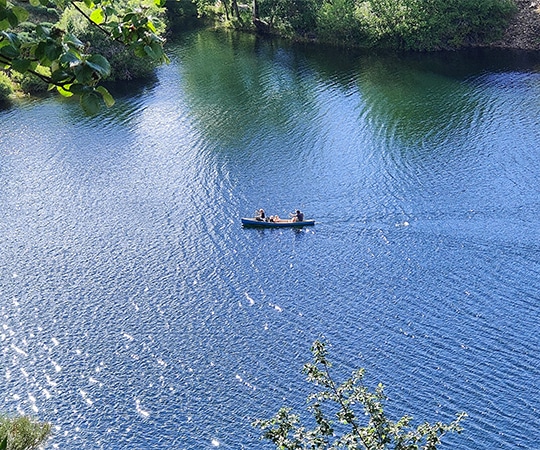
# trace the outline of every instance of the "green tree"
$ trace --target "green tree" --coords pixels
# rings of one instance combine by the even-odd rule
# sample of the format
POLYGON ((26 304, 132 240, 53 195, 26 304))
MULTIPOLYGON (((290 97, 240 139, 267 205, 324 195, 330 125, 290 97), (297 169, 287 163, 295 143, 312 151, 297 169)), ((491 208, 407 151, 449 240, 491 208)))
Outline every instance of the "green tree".
POLYGON ((318 340, 312 345, 313 362, 305 365, 303 370, 309 382, 314 384, 318 390, 308 396, 308 410, 312 414, 315 426, 309 429, 302 425, 299 416, 292 413, 290 408, 282 407, 272 419, 255 421, 254 426, 263 430, 262 438, 271 441, 280 450, 322 449, 377 450, 435 450, 440 443, 443 435, 449 432, 462 432, 460 423, 466 416, 465 412, 458 414, 457 419, 449 424, 438 422, 434 424, 424 423, 415 428, 411 427, 412 416, 404 416, 396 422, 389 419, 384 410, 385 397, 383 384, 379 384, 373 391, 363 384, 364 370, 360 369, 354 372, 349 379, 340 384, 335 381, 331 372, 332 365, 327 358, 327 351, 325 342, 318 340), (328 417, 328 411, 333 413, 337 422, 328 417))
POLYGON ((0 415, 0 450, 34 450, 38 448, 47 440, 50 435, 51 429, 50 423, 43 423, 31 418, 24 416, 11 417, 4 415, 0 415))
MULTIPOLYGON (((29 15, 28 8, 7 0, 0 0, 0 69, 32 75, 42 80, 65 96, 78 95, 84 109, 90 113, 96 112, 103 101, 109 106, 113 104, 113 98, 100 82, 111 74, 110 62, 102 55, 92 52, 90 45, 82 40, 73 32, 44 21, 26 29, 23 26, 29 15)), ((163 41, 158 34, 156 25, 148 12, 148 8, 128 5, 121 7, 112 0, 86 0, 80 2, 73 0, 30 0, 30 7, 44 6, 61 12, 70 9, 76 10, 80 16, 107 38, 131 49, 137 57, 142 57, 161 62, 167 60, 163 47, 163 41)), ((165 0, 154 0, 157 6, 162 7, 165 0)))

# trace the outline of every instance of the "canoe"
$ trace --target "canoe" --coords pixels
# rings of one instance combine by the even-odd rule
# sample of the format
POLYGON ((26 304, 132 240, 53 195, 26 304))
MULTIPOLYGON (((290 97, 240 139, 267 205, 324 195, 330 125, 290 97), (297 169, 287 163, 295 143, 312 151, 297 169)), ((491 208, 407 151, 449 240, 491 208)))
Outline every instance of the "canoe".
POLYGON ((271 228, 272 227, 294 227, 311 226, 315 224, 315 220, 310 219, 299 222, 293 222, 290 220, 281 219, 280 221, 276 222, 264 221, 258 220, 254 218, 241 218, 242 225, 246 226, 271 228))

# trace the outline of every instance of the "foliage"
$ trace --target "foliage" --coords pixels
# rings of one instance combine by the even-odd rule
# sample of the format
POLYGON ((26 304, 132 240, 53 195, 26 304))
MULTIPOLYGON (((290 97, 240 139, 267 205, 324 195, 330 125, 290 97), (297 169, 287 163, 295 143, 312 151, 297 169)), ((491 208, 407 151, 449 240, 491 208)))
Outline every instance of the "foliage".
POLYGON ((12 83, 8 76, 0 71, 0 103, 3 102, 7 101, 9 97, 12 93, 13 91, 12 87, 12 83))
POLYGON ((262 438, 270 441, 282 450, 319 449, 334 449, 345 448, 349 449, 384 450, 390 449, 399 450, 435 450, 441 442, 441 437, 448 432, 462 432, 460 423, 467 415, 463 413, 459 414, 456 420, 448 424, 439 422, 432 424, 426 422, 414 428, 410 425, 413 417, 405 416, 395 422, 387 417, 383 407, 386 399, 383 385, 379 384, 372 392, 363 384, 364 370, 360 369, 354 372, 349 379, 340 384, 336 383, 331 373, 332 364, 327 358, 326 343, 317 340, 312 347, 314 361, 305 365, 303 370, 308 380, 319 389, 308 397, 308 410, 312 414, 315 424, 311 430, 302 425, 299 416, 291 413, 291 408, 282 407, 274 417, 268 420, 257 420, 253 425, 263 430, 262 438), (328 410, 334 413, 337 423, 328 417, 328 410))
MULTIPOLYGON (((303 37, 317 38, 319 41, 358 47, 370 47, 420 51, 458 48, 464 46, 486 44, 500 37, 510 18, 517 10, 514 0, 253 0, 253 17, 257 22, 266 24, 271 31, 303 37)), ((213 0, 196 0, 201 16, 208 10, 209 1, 212 5, 218 4, 213 0)), ((224 6, 227 19, 236 0, 225 0, 219 3, 224 6)))
POLYGON ((322 5, 318 13, 317 20, 317 27, 318 35, 325 41, 336 43, 342 43, 350 45, 361 42, 367 42, 368 37, 361 22, 358 20, 355 0, 325 0, 322 5))
MULTIPOLYGON (((105 57, 110 64, 110 73, 107 80, 127 80, 148 77, 153 71, 159 61, 155 58, 146 58, 141 55, 134 57, 132 50, 116 40, 111 40, 109 36, 83 17, 75 8, 65 8, 57 26, 77 36, 79 40, 86 43, 89 53, 99 54, 105 57)), ((151 17, 157 33, 161 35, 165 30, 163 19, 163 9, 141 0, 141 4, 149 17, 151 17)), ((125 0, 115 0, 115 8, 129 9, 135 7, 125 0)))
POLYGON ((35 450, 46 441, 50 434, 52 426, 48 423, 43 423, 26 416, 10 417, 4 415, 0 415, 0 450, 35 450))
MULTIPOLYGON (((99 83, 111 74, 111 64, 102 54, 92 53, 91 46, 81 40, 74 31, 39 21, 33 26, 26 23, 29 16, 28 7, 6 0, 0 0, 0 69, 33 75, 42 80, 65 96, 78 95, 84 109, 91 113, 97 112, 102 101, 109 106, 115 102, 108 91, 99 83)), ((158 34, 158 30, 148 9, 128 4, 119 5, 112 0, 85 0, 81 2, 74 0, 30 0, 31 7, 44 9, 48 13, 52 9, 59 11, 73 9, 90 24, 107 38, 130 48, 136 56, 160 62, 167 60, 163 50, 163 41, 158 34)), ((164 0, 154 0, 157 7, 163 6, 164 0)))
POLYGON ((508 19, 515 11, 515 5, 512 0, 370 0, 362 2, 359 20, 377 45, 393 48, 419 50, 434 50, 444 48, 456 48, 464 45, 481 44, 497 38, 503 31, 508 19))

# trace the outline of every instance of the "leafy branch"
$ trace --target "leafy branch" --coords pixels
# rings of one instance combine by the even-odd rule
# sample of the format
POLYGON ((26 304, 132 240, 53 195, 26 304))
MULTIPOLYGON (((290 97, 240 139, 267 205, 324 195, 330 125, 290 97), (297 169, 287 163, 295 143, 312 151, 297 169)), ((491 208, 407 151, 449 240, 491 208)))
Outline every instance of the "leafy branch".
POLYGON ((271 419, 254 421, 254 425, 263 431, 262 438, 271 441, 279 450, 298 450, 302 449, 333 450, 344 448, 351 450, 361 449, 368 450, 436 450, 443 436, 449 432, 462 432, 461 422, 466 417, 466 413, 459 413, 454 421, 448 424, 440 422, 432 424, 426 422, 414 428, 410 425, 412 416, 405 416, 395 422, 387 417, 383 407, 387 399, 384 393, 384 386, 379 383, 373 392, 363 384, 364 369, 355 370, 350 377, 341 384, 336 383, 331 372, 332 365, 327 356, 326 343, 317 339, 312 346, 313 362, 305 364, 303 369, 308 381, 318 389, 307 397, 308 410, 313 416, 315 427, 308 429, 302 425, 299 416, 291 412, 291 408, 283 407, 271 419), (331 420, 327 411, 331 411, 335 419, 331 420))
MULTIPOLYGON (((50 27, 39 23, 32 34, 19 35, 16 28, 29 17, 29 13, 25 8, 12 4, 7 0, 0 0, 0 69, 7 69, 22 73, 30 73, 44 81, 52 88, 56 88, 60 94, 67 96, 78 95, 82 106, 88 113, 96 113, 99 109, 102 101, 108 106, 114 105, 114 99, 100 83, 110 75, 111 69, 109 61, 101 55, 89 53, 89 46, 84 44, 73 34, 54 26, 50 27)), ((30 0, 31 6, 55 7, 61 9, 71 6, 77 10, 91 26, 95 27, 110 39, 121 43, 132 50, 137 57, 147 58, 157 62, 169 62, 163 50, 164 41, 157 33, 156 27, 144 8, 121 10, 113 5, 113 0, 85 0, 81 2, 70 0, 64 4, 61 0, 30 0)), ((162 7, 165 0, 154 0, 156 6, 162 7)))

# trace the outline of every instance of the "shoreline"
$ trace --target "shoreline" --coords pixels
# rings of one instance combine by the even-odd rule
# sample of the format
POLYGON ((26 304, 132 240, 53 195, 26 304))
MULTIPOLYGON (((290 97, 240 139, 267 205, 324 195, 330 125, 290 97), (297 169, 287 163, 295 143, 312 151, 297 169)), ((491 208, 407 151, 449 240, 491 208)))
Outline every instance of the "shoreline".
POLYGON ((497 48, 532 51, 540 51, 540 0, 514 0, 517 7, 517 11, 515 15, 511 20, 502 38, 486 46, 489 48, 497 48))

